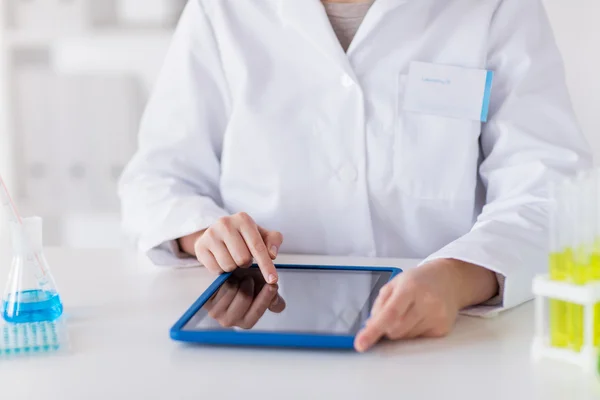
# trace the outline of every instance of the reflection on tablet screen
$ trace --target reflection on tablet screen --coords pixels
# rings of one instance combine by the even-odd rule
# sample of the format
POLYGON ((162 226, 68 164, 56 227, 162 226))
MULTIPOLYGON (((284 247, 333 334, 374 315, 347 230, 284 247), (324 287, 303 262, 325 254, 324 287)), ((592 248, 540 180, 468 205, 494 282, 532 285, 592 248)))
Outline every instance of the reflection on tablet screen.
POLYGON ((258 331, 355 335, 368 317, 370 310, 379 291, 389 280, 391 271, 365 271, 310 269, 279 269, 279 285, 268 285, 257 268, 236 270, 182 329, 188 331, 229 329, 258 331))

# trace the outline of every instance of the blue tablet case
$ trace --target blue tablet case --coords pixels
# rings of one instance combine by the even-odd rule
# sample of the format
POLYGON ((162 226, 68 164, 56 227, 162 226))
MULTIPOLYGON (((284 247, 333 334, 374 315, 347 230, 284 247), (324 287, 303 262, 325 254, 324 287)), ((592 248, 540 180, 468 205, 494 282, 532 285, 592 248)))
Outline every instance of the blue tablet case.
MULTIPOLYGON (((184 331, 183 328, 186 324, 211 297, 229 277, 231 272, 218 277, 181 317, 170 330, 170 336, 173 340, 208 345, 239 346, 275 347, 298 348, 331 349, 342 349, 353 350, 355 335, 316 334, 280 332, 215 330, 197 331, 184 331)), ((390 280, 402 272, 400 268, 392 267, 341 266, 297 265, 277 265, 277 269, 306 269, 364 271, 384 271, 391 272, 390 280)))

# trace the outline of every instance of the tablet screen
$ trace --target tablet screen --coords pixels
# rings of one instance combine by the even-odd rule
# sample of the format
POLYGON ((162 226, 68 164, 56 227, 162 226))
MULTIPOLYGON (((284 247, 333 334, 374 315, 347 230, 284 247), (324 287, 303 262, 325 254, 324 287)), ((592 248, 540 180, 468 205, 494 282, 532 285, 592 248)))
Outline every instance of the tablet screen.
POLYGON ((355 335, 363 325, 381 288, 389 281, 393 272, 385 270, 339 270, 278 268, 279 280, 278 285, 267 285, 257 268, 237 269, 184 326, 183 331, 214 330, 230 330, 328 334, 355 335))

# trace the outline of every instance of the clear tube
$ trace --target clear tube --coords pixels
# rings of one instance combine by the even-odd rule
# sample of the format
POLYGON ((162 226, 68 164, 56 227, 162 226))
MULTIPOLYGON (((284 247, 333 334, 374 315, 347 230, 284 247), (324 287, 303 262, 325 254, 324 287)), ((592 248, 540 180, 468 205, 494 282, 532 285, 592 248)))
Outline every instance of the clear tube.
MULTIPOLYGON (((595 174, 585 172, 580 174, 572 182, 567 192, 568 206, 564 221, 566 231, 570 237, 571 246, 565 256, 569 281, 577 285, 586 285, 593 279, 592 268, 594 249, 596 238, 597 207, 596 202, 596 179, 595 174)), ((584 306, 577 304, 569 304, 567 308, 569 339, 569 347, 576 351, 580 351, 584 340, 584 306)))
MULTIPOLYGON (((591 262, 591 276, 593 281, 600 282, 600 170, 596 169, 593 173, 594 187, 594 193, 595 197, 593 206, 595 214, 594 229, 594 241, 591 262)), ((596 303, 594 310, 594 344, 596 347, 600 346, 600 303, 596 303)))
POLYGON ((563 258, 565 274, 568 281, 572 282, 575 256, 575 252, 577 237, 574 227, 576 223, 576 201, 577 195, 575 182, 571 180, 567 180, 563 182, 561 190, 561 205, 559 223, 560 238, 563 250, 563 258))
POLYGON ((593 178, 595 186, 595 197, 593 206, 595 214, 594 235, 594 242, 592 258, 592 279, 595 281, 600 281, 600 170, 594 170, 593 174, 593 178))
POLYGON ((559 184, 556 182, 551 182, 548 189, 549 197, 549 249, 552 254, 561 252, 560 239, 560 235, 558 230, 560 213, 559 211, 560 207, 560 197, 559 184))
MULTIPOLYGON (((583 200, 585 181, 580 175, 578 178, 567 183, 565 195, 566 207, 562 226, 568 236, 569 246, 565 253, 565 262, 567 266, 568 280, 574 284, 581 285, 585 283, 585 267, 586 267, 583 235, 584 229, 580 229, 584 218, 584 202, 583 200)), ((572 350, 579 352, 583 344, 583 305, 575 304, 570 303, 567 307, 567 311, 569 346, 572 350)))
POLYGON ((586 284, 593 280, 592 267, 592 257, 594 249, 595 237, 596 209, 595 198, 596 200, 596 184, 594 174, 590 172, 581 173, 578 184, 580 185, 579 208, 579 222, 576 227, 579 234, 578 261, 577 259, 580 274, 579 279, 580 284, 586 284))
POLYGON ((581 174, 576 179, 570 192, 569 201, 572 208, 573 218, 569 223, 569 227, 572 233, 572 249, 574 258, 570 278, 571 282, 580 285, 588 283, 589 269, 589 252, 587 244, 588 228, 589 224, 588 217, 588 203, 587 198, 589 195, 589 188, 588 181, 585 175, 581 174))
MULTIPOLYGON (((549 209, 549 273, 550 279, 557 281, 567 281, 567 276, 566 263, 564 258, 566 247, 563 239, 565 236, 561 229, 562 221, 564 217, 564 207, 565 199, 563 182, 552 182, 549 186, 549 196, 550 200, 549 209)), ((568 303, 561 300, 549 299, 549 324, 550 342, 553 347, 561 348, 565 348, 569 346, 568 317, 568 303)))

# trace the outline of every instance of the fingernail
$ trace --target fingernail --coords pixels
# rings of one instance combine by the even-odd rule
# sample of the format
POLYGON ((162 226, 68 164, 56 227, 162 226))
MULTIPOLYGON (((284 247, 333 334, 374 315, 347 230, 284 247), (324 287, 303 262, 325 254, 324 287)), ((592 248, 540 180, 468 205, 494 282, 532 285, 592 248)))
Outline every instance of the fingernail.
POLYGON ((277 257, 278 250, 276 246, 272 246, 271 249, 271 253, 273 257, 277 257))
POLYGON ((276 275, 274 274, 270 274, 267 281, 271 284, 276 283, 277 279, 276 275))
POLYGON ((269 288, 269 292, 272 293, 274 293, 276 291, 275 287, 271 286, 269 288))
POLYGON ((359 340, 356 344, 356 350, 360 352, 363 352, 364 350, 364 342, 360 341, 359 340))

